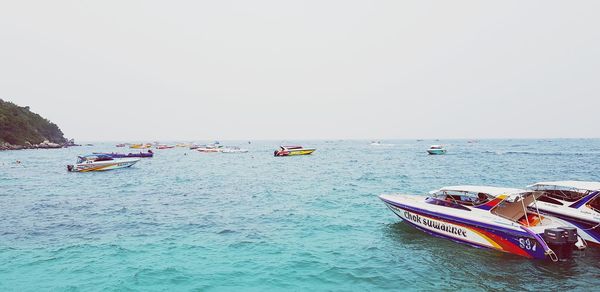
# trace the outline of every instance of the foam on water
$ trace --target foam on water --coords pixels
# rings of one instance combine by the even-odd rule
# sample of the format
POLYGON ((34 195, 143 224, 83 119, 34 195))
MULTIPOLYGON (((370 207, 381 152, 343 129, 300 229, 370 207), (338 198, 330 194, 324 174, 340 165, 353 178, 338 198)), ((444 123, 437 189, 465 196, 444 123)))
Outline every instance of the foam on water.
POLYGON ((599 285, 600 252, 591 249, 572 261, 557 263, 528 260, 517 256, 470 247, 427 235, 400 222, 377 198, 377 194, 394 192, 424 193, 444 185, 475 184, 521 187, 537 181, 577 179, 582 180, 600 180, 600 140, 484 140, 477 143, 454 141, 384 141, 395 145, 388 147, 369 146, 369 141, 296 141, 319 149, 311 156, 274 158, 272 152, 279 142, 265 141, 244 145, 251 153, 231 155, 200 153, 181 148, 157 151, 155 158, 142 160, 132 168, 98 173, 67 173, 65 165, 74 161, 76 155, 94 151, 115 151, 111 144, 55 150, 32 150, 0 153, 0 290, 210 290, 324 290, 473 289, 478 290, 501 289, 538 290, 580 289, 591 290, 599 285), (425 151, 430 144, 447 144, 449 155, 429 156, 425 151))

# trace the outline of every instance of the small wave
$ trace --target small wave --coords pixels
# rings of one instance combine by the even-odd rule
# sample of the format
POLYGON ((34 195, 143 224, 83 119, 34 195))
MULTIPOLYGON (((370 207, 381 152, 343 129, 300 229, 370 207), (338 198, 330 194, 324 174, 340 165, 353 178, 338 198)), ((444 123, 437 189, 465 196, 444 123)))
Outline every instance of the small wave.
POLYGON ((542 152, 520 151, 484 151, 483 153, 487 154, 504 155, 520 155, 543 156, 581 156, 597 154, 599 153, 595 152, 542 152))
POLYGON ((229 229, 224 229, 216 233, 219 234, 230 234, 237 233, 237 231, 229 229))

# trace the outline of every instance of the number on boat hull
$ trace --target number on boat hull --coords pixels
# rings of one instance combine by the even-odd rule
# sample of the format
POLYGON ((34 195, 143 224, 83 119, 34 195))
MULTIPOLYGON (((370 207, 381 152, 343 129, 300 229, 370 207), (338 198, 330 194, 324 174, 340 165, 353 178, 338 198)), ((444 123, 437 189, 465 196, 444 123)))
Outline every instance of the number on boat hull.
POLYGON ((535 241, 533 241, 529 238, 519 238, 519 244, 520 248, 533 251, 535 252, 536 250, 537 245, 535 241))

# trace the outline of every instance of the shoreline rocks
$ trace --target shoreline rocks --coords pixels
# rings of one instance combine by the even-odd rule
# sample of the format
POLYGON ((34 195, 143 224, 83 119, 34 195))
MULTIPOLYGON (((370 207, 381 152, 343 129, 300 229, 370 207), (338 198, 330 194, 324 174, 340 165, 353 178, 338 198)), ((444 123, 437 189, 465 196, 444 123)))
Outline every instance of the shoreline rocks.
POLYGON ((35 149, 54 149, 71 147, 78 146, 82 146, 75 143, 73 138, 64 143, 54 143, 46 140, 38 144, 32 144, 27 142, 23 145, 14 145, 7 142, 4 143, 0 143, 0 151, 14 150, 35 149))

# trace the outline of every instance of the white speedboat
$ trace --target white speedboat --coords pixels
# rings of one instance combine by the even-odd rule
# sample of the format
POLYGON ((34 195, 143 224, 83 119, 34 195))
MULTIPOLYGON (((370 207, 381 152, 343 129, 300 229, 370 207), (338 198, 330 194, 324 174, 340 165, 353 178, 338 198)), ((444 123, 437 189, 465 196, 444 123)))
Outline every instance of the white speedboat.
POLYGON ((550 216, 544 216, 526 207, 536 202, 541 193, 516 189, 481 186, 450 186, 431 192, 430 196, 412 195, 381 195, 380 199, 398 216, 410 225, 431 234, 474 246, 494 249, 523 256, 529 258, 541 259, 550 258, 554 260, 568 258, 575 246, 579 248, 584 248, 585 244, 577 234, 577 229, 564 221, 550 216))
POLYGON ((139 158, 114 158, 108 155, 102 154, 91 154, 93 155, 78 156, 77 164, 73 165, 67 165, 67 170, 73 172, 82 172, 99 171, 103 171, 130 167, 136 163, 141 159, 139 158))
POLYGON ((230 154, 235 153, 247 153, 248 151, 249 150, 245 149, 235 146, 229 146, 227 147, 223 147, 221 151, 221 153, 226 153, 230 154))
POLYGON ((215 144, 210 144, 208 145, 201 145, 195 148, 196 151, 206 153, 214 153, 221 152, 223 146, 215 144))
POLYGON ((368 145, 373 146, 393 146, 393 144, 385 143, 381 143, 381 141, 373 141, 368 145))
POLYGON ((552 182, 541 182, 528 186, 529 189, 542 192, 543 196, 538 201, 537 207, 543 213, 558 217, 572 224, 578 228, 578 232, 588 243, 592 243, 595 247, 600 247, 600 182, 580 181, 554 181, 552 182))
POLYGON ((439 145, 431 145, 429 149, 427 149, 427 152, 431 155, 438 155, 445 154, 447 151, 443 146, 439 145))

